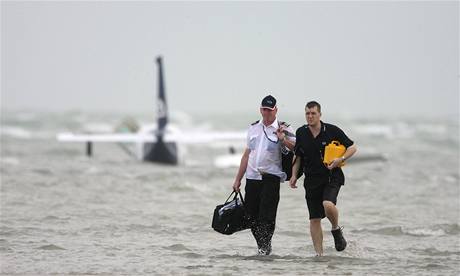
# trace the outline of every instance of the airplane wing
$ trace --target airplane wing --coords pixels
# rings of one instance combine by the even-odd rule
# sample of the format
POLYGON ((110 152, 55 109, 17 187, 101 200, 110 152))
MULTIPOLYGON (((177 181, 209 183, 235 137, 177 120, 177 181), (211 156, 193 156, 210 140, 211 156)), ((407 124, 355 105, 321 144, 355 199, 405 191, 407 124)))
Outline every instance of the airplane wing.
POLYGON ((145 134, 140 135, 140 134, 123 133, 103 134, 85 134, 63 133, 59 133, 57 136, 57 140, 63 142, 98 142, 121 143, 125 143, 148 142, 156 142, 157 138, 153 135, 145 134))

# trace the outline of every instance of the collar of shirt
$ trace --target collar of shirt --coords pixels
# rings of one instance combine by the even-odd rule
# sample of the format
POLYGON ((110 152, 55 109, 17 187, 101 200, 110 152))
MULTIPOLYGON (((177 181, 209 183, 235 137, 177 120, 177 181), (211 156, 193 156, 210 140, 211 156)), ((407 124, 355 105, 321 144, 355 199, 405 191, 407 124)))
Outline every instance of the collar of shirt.
MULTIPOLYGON (((318 136, 321 135, 321 134, 326 132, 326 126, 323 121, 320 120, 320 131, 318 135, 318 136)), ((308 124, 307 123, 307 128, 310 132, 311 133, 312 133, 311 129, 310 129, 308 124)))
POLYGON ((275 130, 279 128, 279 123, 276 117, 272 124, 268 125, 270 126, 265 126, 263 123, 263 119, 259 121, 259 125, 260 124, 265 128, 273 127, 275 130))

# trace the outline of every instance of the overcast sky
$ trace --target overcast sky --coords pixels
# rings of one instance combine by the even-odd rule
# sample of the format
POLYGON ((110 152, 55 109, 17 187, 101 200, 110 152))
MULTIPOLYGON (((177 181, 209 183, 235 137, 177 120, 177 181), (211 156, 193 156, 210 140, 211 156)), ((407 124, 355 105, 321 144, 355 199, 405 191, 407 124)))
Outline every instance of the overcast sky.
POLYGON ((324 112, 358 116, 438 115, 459 117, 459 5, 458 1, 442 2, 184 2, 165 3, 161 2, 1 2, 1 7, 1 96, 3 110, 23 109, 60 111, 67 110, 128 112, 147 112, 155 110, 157 75, 154 59, 158 54, 164 57, 167 98, 170 109, 191 112, 248 112, 257 109, 263 96, 271 92, 278 100, 278 106, 285 112, 301 112, 307 100, 317 100, 322 104, 324 112))

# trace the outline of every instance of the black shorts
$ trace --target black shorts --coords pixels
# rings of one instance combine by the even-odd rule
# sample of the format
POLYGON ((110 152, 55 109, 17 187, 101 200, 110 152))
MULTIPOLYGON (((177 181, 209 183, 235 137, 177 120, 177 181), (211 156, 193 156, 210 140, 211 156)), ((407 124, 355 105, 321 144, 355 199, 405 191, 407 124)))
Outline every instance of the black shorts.
POLYGON ((315 219, 319 218, 321 219, 325 217, 325 213, 323 205, 323 201, 330 201, 336 204, 337 202, 337 198, 340 188, 343 184, 343 177, 325 176, 321 177, 306 177, 304 181, 305 194, 305 198, 307 203, 309 214, 309 219, 315 219))

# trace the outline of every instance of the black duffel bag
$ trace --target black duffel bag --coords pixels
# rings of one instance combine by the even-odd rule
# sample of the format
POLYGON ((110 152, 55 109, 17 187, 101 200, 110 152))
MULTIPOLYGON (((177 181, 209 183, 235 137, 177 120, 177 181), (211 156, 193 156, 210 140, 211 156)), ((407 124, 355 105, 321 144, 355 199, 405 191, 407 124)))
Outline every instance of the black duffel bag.
POLYGON ((250 228, 249 217, 245 211, 243 198, 240 192, 233 191, 227 199, 224 204, 218 205, 215 208, 212 223, 212 228, 218 232, 226 235, 230 235, 238 231, 250 228), (232 196, 234 194, 233 200, 228 201, 232 196))

